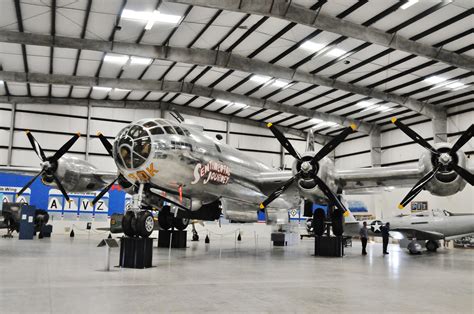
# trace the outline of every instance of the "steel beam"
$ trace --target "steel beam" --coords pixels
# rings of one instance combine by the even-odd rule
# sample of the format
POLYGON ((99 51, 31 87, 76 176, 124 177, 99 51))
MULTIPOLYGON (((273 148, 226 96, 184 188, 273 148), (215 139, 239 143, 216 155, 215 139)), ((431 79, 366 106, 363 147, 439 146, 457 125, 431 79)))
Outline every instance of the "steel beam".
POLYGON ((16 121, 16 110, 17 106, 15 101, 9 103, 11 103, 11 112, 10 127, 10 131, 8 144, 7 159, 7 166, 11 166, 12 162, 12 157, 14 138, 14 133, 16 121))
MULTIPOLYGON (((134 109, 159 109, 163 112, 168 111, 175 110, 183 114, 217 120, 226 121, 239 124, 267 128, 266 123, 234 116, 202 110, 195 108, 172 104, 164 102, 142 101, 126 101, 104 100, 100 100, 73 98, 64 98, 32 97, 10 96, 0 96, 0 103, 36 104, 71 105, 77 106, 98 107, 127 108, 134 109)), ((305 132, 294 129, 278 126, 278 128, 284 132, 298 137, 304 139, 307 137, 305 132)), ((321 135, 317 135, 318 139, 327 141, 329 137, 321 135)))
POLYGON ((242 103, 252 107, 268 109, 289 113, 310 118, 313 118, 336 123, 340 125, 347 125, 355 124, 359 131, 368 134, 375 128, 375 125, 341 116, 319 112, 309 109, 287 105, 271 101, 215 89, 186 82, 145 80, 127 79, 120 79, 97 77, 74 76, 55 74, 29 73, 0 71, 0 79, 9 82, 15 82, 82 86, 91 87, 96 86, 134 90, 156 91, 163 92, 182 93, 215 99, 221 99, 233 103, 242 103))
POLYGON ((53 37, 46 35, 32 34, 7 31, 0 31, 0 42, 5 42, 32 45, 97 51, 165 60, 169 61, 225 68, 284 79, 291 81, 296 81, 333 88, 381 100, 398 104, 411 110, 434 119, 437 110, 435 106, 409 97, 403 97, 396 94, 383 92, 373 88, 369 88, 317 75, 272 64, 259 60, 251 59, 223 51, 213 51, 205 49, 159 46, 131 43, 109 42, 97 40, 73 38, 57 36, 53 37))
POLYGON ((381 131, 379 127, 378 129, 371 133, 370 136, 370 145, 371 163, 372 167, 380 167, 382 163, 381 162, 381 131))
POLYGON ((372 27, 368 27, 345 20, 323 14, 318 11, 314 11, 292 3, 292 1, 284 0, 263 0, 259 1, 251 0, 164 0, 170 2, 230 11, 269 16, 334 33, 351 38, 391 48, 420 56, 472 71, 474 70, 474 58, 468 56, 462 55, 441 48, 436 48, 429 45, 407 39, 395 33, 391 34, 381 30, 372 27))
POLYGON ((436 116, 432 119, 432 123, 433 135, 434 143, 440 143, 447 142, 447 115, 446 111, 439 111, 436 116))

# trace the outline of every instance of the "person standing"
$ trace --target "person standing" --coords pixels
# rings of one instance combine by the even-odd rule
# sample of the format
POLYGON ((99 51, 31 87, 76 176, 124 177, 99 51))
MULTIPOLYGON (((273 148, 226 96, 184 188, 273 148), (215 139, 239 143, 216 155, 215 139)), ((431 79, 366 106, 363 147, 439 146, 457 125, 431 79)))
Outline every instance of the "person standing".
POLYGON ((366 248, 368 239, 368 235, 367 222, 366 223, 364 220, 363 225, 360 229, 359 234, 362 245, 362 255, 367 255, 366 248))
POLYGON ((390 224, 388 221, 385 225, 381 227, 381 232, 383 240, 383 254, 389 254, 387 250, 389 240, 390 224))

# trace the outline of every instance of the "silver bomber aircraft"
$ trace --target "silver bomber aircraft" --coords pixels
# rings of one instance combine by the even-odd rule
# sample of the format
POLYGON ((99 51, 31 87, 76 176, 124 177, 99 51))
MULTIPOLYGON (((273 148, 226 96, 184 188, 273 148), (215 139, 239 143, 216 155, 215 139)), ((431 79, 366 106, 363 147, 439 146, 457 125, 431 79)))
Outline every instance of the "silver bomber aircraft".
MULTIPOLYGON (((69 201, 68 192, 80 192, 102 190, 92 202, 96 203, 116 182, 133 196, 132 206, 125 213, 122 223, 124 233, 129 236, 148 237, 153 230, 154 221, 151 210, 159 210, 158 221, 163 229, 172 228, 185 229, 190 219, 215 220, 222 215, 229 220, 239 222, 257 222, 258 211, 265 211, 267 224, 286 224, 288 220, 288 209, 299 208, 301 200, 334 205, 341 221, 346 209, 337 195, 341 193, 356 193, 376 187, 416 185, 399 205, 405 207, 423 188, 437 195, 452 195, 463 189, 467 183, 474 184, 473 174, 465 169, 467 156, 459 149, 473 137, 474 124, 453 144, 447 143, 437 144, 433 147, 413 131, 396 119, 392 120, 402 131, 428 150, 420 157, 418 167, 384 167, 354 170, 335 170, 334 161, 326 156, 350 134, 355 131, 355 126, 348 127, 335 137, 318 152, 308 151, 301 155, 294 149, 287 138, 270 122, 268 126, 278 140, 295 159, 291 171, 280 171, 273 169, 235 149, 204 134, 202 128, 195 126, 162 119, 145 119, 130 124, 117 134, 113 146, 102 134, 98 136, 108 153, 114 160, 118 169, 117 173, 101 172, 85 160, 64 156, 80 135, 75 135, 52 156, 47 157, 31 133, 26 132, 31 144, 41 161, 41 169, 19 193, 23 193, 38 176, 45 184, 57 187, 69 201), (178 209, 173 212, 168 204, 178 209)), ((13 170, 31 172, 31 168, 13 170)))

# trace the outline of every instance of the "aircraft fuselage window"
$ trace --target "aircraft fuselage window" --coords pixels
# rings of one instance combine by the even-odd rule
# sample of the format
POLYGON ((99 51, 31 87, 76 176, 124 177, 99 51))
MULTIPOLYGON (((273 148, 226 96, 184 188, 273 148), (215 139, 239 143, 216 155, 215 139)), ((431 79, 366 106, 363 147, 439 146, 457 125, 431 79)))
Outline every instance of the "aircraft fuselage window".
POLYGON ((163 126, 164 129, 167 134, 176 134, 176 132, 172 126, 163 126))
POLYGON ((191 135, 190 131, 184 128, 183 129, 183 130, 186 135, 186 136, 190 136, 191 135))
POLYGON ((171 141, 171 149, 178 150, 188 150, 193 151, 192 145, 188 143, 185 142, 171 141))

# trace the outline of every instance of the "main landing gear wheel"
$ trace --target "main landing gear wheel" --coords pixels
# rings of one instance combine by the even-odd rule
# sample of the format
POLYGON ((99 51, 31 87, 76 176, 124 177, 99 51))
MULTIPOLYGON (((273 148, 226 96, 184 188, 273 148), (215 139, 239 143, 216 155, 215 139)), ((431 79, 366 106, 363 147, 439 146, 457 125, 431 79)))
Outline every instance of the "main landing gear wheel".
POLYGON ((159 211, 158 218, 158 223, 160 227, 164 230, 167 230, 171 228, 173 224, 173 218, 171 215, 169 206, 165 206, 159 211))
POLYGON ((313 216, 313 228, 315 235, 320 236, 322 236, 323 235, 325 230, 324 226, 325 214, 324 210, 322 208, 318 208, 314 211, 313 216))
POLYGON ((174 218, 173 216, 172 223, 173 227, 180 231, 186 229, 189 223, 189 219, 187 218, 174 218))
POLYGON ((436 241, 428 240, 425 245, 426 249, 431 252, 436 252, 438 248, 438 243, 437 245, 436 241))
POLYGON ((140 237, 146 238, 150 236, 154 229, 154 220, 152 214, 148 211, 142 211, 138 213, 135 226, 137 235, 142 236, 140 237))
POLYGON ((135 216, 133 212, 131 211, 127 211, 123 217, 122 220, 122 227, 123 231, 126 236, 133 237, 136 235, 135 228, 135 216))

